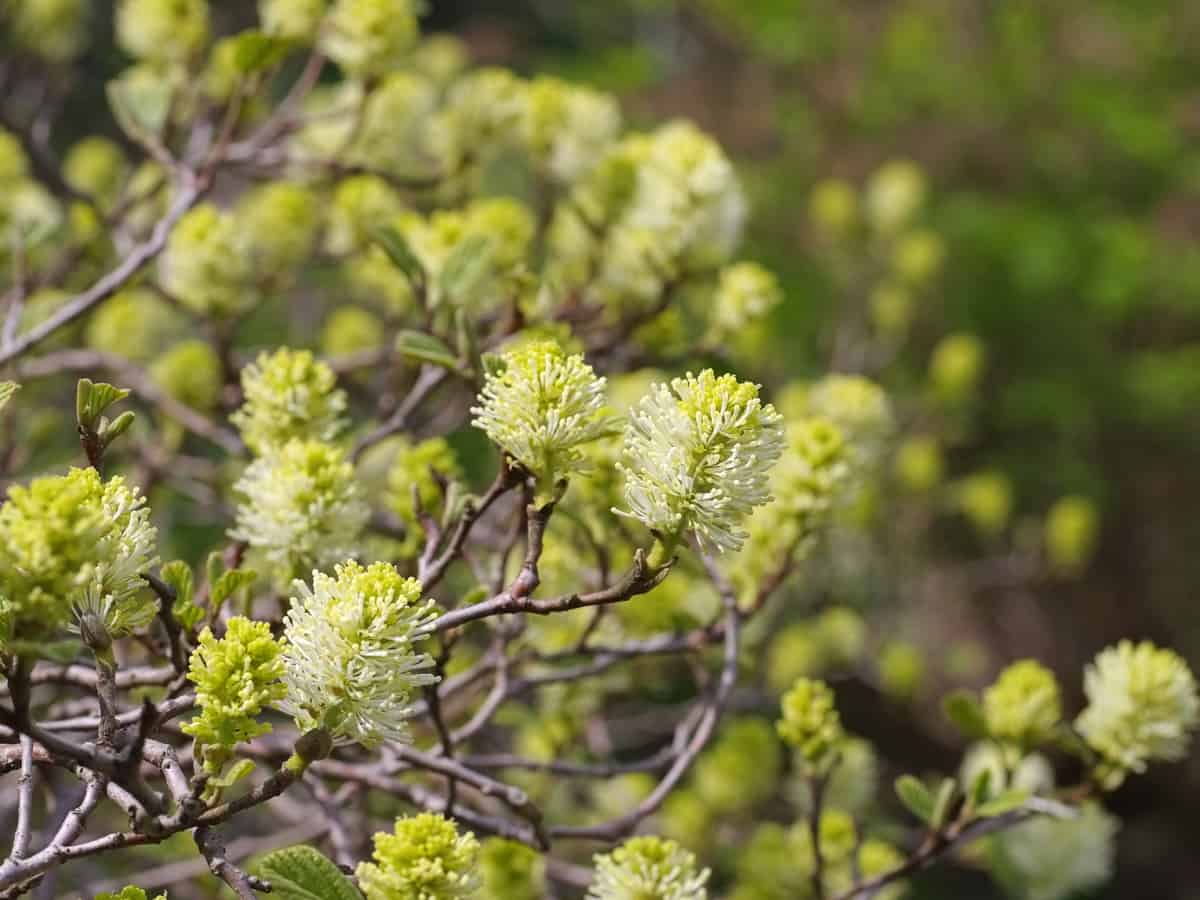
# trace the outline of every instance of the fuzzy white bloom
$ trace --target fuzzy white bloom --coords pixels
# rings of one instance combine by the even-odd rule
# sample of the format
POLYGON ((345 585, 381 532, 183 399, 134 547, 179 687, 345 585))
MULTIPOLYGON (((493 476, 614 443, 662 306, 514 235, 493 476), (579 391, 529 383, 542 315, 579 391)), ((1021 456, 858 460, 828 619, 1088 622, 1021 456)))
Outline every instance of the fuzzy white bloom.
POLYGON ((783 451, 784 439, 781 417, 771 405, 760 402, 757 385, 706 370, 672 380, 670 387, 659 383, 630 413, 625 436, 624 461, 618 465, 626 480, 625 497, 629 510, 616 512, 634 517, 670 539, 677 539, 692 530, 701 542, 721 550, 738 550, 745 538, 742 522, 753 509, 769 501, 769 472, 783 451))
POLYGON ((490 439, 544 482, 550 483, 586 469, 586 461, 580 447, 611 432, 613 421, 605 412, 605 379, 597 376, 581 355, 567 355, 559 345, 551 341, 536 341, 504 354, 502 372, 488 375, 480 395, 480 405, 472 408, 473 424, 487 433, 490 439))
POLYGON ((1112 769, 1110 785, 1118 784, 1123 772, 1143 772, 1148 762, 1157 759, 1170 761, 1181 759, 1186 755, 1191 733, 1200 723, 1200 701, 1195 678, 1182 658, 1169 649, 1160 649, 1150 642, 1121 641, 1117 646, 1104 649, 1085 670, 1084 687, 1089 703, 1077 720, 1077 729, 1112 769))
POLYGON ((992 870, 1013 895, 1028 900, 1059 900, 1080 895, 1104 884, 1112 876, 1114 843, 1119 822, 1094 801, 1083 805, 1077 818, 1061 820, 1041 816, 994 837, 991 849, 992 870))
POLYGON ((522 122, 523 137, 530 150, 556 180, 565 183, 572 182, 594 167, 601 157, 614 142, 620 132, 621 118, 619 107, 614 97, 586 87, 575 85, 554 77, 547 76, 535 79, 528 85, 527 106, 522 122))
POLYGON ((371 747, 383 740, 408 741, 407 721, 416 709, 410 701, 413 690, 436 682, 438 677, 427 671, 434 663, 429 654, 416 651, 412 645, 423 637, 416 632, 437 616, 433 600, 422 600, 420 581, 401 577, 392 565, 380 562, 365 568, 353 561, 335 567, 335 577, 314 570, 312 587, 299 580, 294 585, 297 595, 284 619, 286 644, 283 656, 287 694, 280 708, 293 715, 300 730, 326 727, 336 743, 357 742, 371 747))
POLYGON ((611 853, 596 855, 594 879, 587 894, 587 900, 707 900, 708 895, 706 887, 710 870, 698 871, 695 856, 675 842, 651 836, 631 838, 611 853))
POLYGON ((354 556, 355 543, 371 514, 363 492, 342 450, 321 442, 295 439, 251 463, 233 489, 243 498, 237 510, 236 526, 229 534, 260 552, 275 571, 277 579, 284 584, 302 570, 325 567, 354 556))
POLYGON ((116 476, 105 483, 101 500, 102 518, 114 526, 96 544, 94 552, 98 561, 89 589, 99 596, 111 598, 113 602, 128 606, 146 587, 141 575, 160 562, 157 552, 157 530, 151 521, 151 512, 144 497, 133 487, 128 486, 122 477, 116 476))

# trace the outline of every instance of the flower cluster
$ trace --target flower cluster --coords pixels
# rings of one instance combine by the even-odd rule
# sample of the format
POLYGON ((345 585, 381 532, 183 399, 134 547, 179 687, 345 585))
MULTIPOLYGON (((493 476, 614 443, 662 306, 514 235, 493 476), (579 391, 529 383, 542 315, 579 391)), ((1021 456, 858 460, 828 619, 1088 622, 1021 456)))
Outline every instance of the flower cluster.
POLYGON ((489 838, 481 843, 479 855, 480 894, 487 900, 541 900, 545 895, 545 866, 543 858, 538 852, 523 844, 501 838, 489 838))
POLYGON ((270 35, 299 42, 311 41, 315 37, 327 7, 327 0, 259 0, 258 5, 259 16, 264 31, 270 35))
POLYGON ((612 422, 605 410, 604 379, 597 376, 581 355, 567 355, 557 343, 546 341, 529 344, 504 354, 500 371, 488 375, 480 395, 479 406, 472 408, 473 423, 517 462, 537 476, 543 491, 549 492, 555 483, 587 468, 581 447, 611 432, 612 422))
POLYGON ((116 38, 121 48, 135 58, 157 63, 183 63, 195 55, 207 42, 209 34, 209 12, 207 0, 122 0, 116 11, 116 38))
POLYGON ((265 455, 294 439, 330 441, 343 429, 346 394, 336 387, 336 376, 326 364, 315 359, 311 352, 281 348, 270 354, 264 353, 241 371, 243 406, 230 418, 242 433, 243 440, 256 454, 265 455))
POLYGON ((411 0, 335 0, 327 19, 323 45, 324 52, 352 76, 362 78, 380 74, 392 66, 395 59, 413 46, 418 38, 417 14, 421 8, 411 0))
POLYGON ((983 710, 989 733, 992 737, 1028 747, 1048 738, 1060 722, 1062 714, 1059 686, 1053 673, 1033 660, 1022 660, 1007 667, 983 695, 983 710))
POLYGON ((247 249, 254 271, 267 278, 278 279, 294 275, 304 262, 315 242, 319 221, 317 197, 309 188, 293 182, 278 181, 269 183, 248 192, 241 197, 234 213, 239 228, 246 237, 247 249))
POLYGON ((770 486, 774 499, 754 512, 747 525, 748 539, 745 548, 730 562, 731 574, 743 599, 749 600, 768 576, 785 571, 791 561, 806 554, 820 535, 840 497, 850 472, 849 458, 851 454, 836 426, 824 419, 810 418, 791 423, 786 427, 784 455, 771 473, 770 486))
POLYGON ((1118 821, 1095 802, 1085 802, 1077 816, 1069 819, 1037 818, 993 838, 990 843, 989 852, 992 870, 1013 895, 1034 900, 1061 900, 1082 895, 1105 884, 1112 875, 1115 837, 1118 830, 1118 821))
POLYGON ((833 693, 825 682, 800 677, 784 696, 781 703, 782 718, 777 723, 778 734, 798 751, 806 766, 813 771, 822 772, 833 762, 845 736, 836 707, 833 693))
POLYGON ((1186 754, 1191 734, 1200 724, 1200 699, 1195 678, 1182 658, 1172 650, 1159 648, 1147 641, 1136 644, 1124 641, 1102 651, 1085 670, 1084 688, 1089 704, 1077 719, 1076 727, 1102 760, 1101 775, 1110 786, 1119 785, 1125 774, 1143 772, 1151 760, 1179 760, 1186 754))
POLYGON ((534 159, 555 179, 563 183, 570 183, 592 169, 606 150, 617 138, 621 125, 621 114, 615 99, 609 95, 553 77, 542 76, 535 79, 528 86, 526 111, 522 121, 522 138, 534 159))
POLYGON ((846 441, 853 449, 856 460, 864 464, 869 464, 878 458, 894 428, 894 417, 888 397, 879 385, 862 376, 833 374, 820 379, 809 388, 805 401, 807 413, 827 419, 840 429, 846 441))
POLYGON ((199 644, 191 656, 188 677, 196 686, 196 702, 200 711, 198 716, 183 725, 183 731, 194 737, 208 773, 218 775, 236 744, 270 732, 270 724, 258 722, 258 717, 268 707, 282 700, 287 692, 282 680, 284 674, 283 645, 272 637, 269 624, 234 616, 228 621, 224 636, 218 640, 208 627, 200 634, 199 644))
POLYGON ((190 339, 176 343, 156 358, 150 368, 151 377, 169 395, 180 402, 199 410, 208 411, 215 409, 219 404, 224 384, 224 375, 220 359, 210 343, 200 339, 190 339))
POLYGON ((716 291, 712 300, 712 312, 710 329, 714 337, 734 336, 750 323, 761 319, 783 300, 783 292, 774 274, 755 262, 740 262, 721 268, 716 291))
POLYGON ((206 203, 198 205, 183 216, 172 231, 165 250, 160 259, 160 274, 163 287, 189 310, 207 316, 226 317, 238 315, 253 307, 257 300, 252 263, 246 245, 246 237, 233 214, 206 203))
POLYGON ((422 814, 397 820, 392 833, 381 832, 374 835, 373 862, 360 863, 355 873, 362 890, 368 900, 466 900, 474 895, 479 881, 475 871, 479 845, 473 833, 459 834, 455 823, 436 813, 422 814))
POLYGON ((86 46, 89 33, 89 5, 86 0, 25 0, 5 11, 12 19, 7 25, 12 38, 16 44, 52 62, 59 63, 65 62, 77 56, 86 46))
POLYGON ((16 606, 15 631, 46 635, 69 622, 72 606, 90 593, 94 600, 120 612, 123 622, 145 622, 143 604, 154 605, 138 598, 144 586, 140 575, 157 563, 157 535, 143 497, 119 476, 104 482, 94 469, 73 469, 66 475, 37 478, 27 487, 16 485, 9 489, 7 501, 0 507, 0 591, 16 606))
POLYGON ((721 550, 739 550, 744 538, 740 524, 753 509, 769 501, 769 472, 785 447, 780 417, 771 405, 761 403, 756 385, 705 370, 699 374, 674 379, 669 386, 658 384, 629 414, 621 471, 626 479, 625 500, 629 511, 617 511, 635 518, 662 535, 667 544, 677 543, 685 533, 693 531, 702 544, 721 550))
POLYGON ((594 879, 588 891, 588 900, 641 900, 648 897, 657 900, 706 900, 709 871, 699 869, 694 855, 673 841, 651 836, 643 836, 630 839, 610 853, 596 855, 594 879))
POLYGON ((341 449, 315 440, 305 441, 294 439, 250 464, 233 488, 242 499, 231 536, 258 550, 275 572, 278 582, 285 584, 298 573, 316 567, 325 567, 355 556, 355 544, 371 513, 352 467, 341 449))
POLYGON ((406 720, 414 713, 410 700, 414 689, 436 682, 436 676, 426 671, 433 663, 431 656, 413 649, 421 628, 435 617, 433 601, 422 601, 419 581, 402 578, 390 564, 376 563, 367 567, 351 562, 335 567, 335 577, 314 571, 312 588, 299 581, 294 585, 298 593, 285 617, 286 648, 283 657, 288 698, 282 708, 294 716, 301 731, 322 727, 338 742, 357 742, 371 747, 383 740, 407 740, 406 720))

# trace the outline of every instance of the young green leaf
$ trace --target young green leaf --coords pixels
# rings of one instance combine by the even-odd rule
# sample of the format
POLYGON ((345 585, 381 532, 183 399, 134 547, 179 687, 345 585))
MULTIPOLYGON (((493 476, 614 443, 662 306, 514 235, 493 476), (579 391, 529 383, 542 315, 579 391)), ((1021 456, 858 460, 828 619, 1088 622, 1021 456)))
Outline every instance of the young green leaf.
POLYGON ((252 585, 257 579, 257 574, 254 570, 240 569, 234 569, 223 573, 212 586, 211 603, 214 609, 219 609, 229 597, 241 589, 252 585))
POLYGON ((977 808, 977 815, 981 818, 997 817, 1021 808, 1028 800, 1030 795, 1027 791, 1010 789, 994 797, 977 808))
POLYGON ((390 260, 407 278, 415 289, 425 282, 426 276, 422 263, 413 252, 402 234, 392 226, 383 226, 373 231, 373 238, 390 260))
POLYGON ((943 701, 943 710, 948 719, 968 738, 981 739, 987 736, 988 732, 985 718, 977 698, 971 691, 958 690, 949 694, 943 701))
POLYGON ((436 337, 420 332, 405 329, 397 335, 395 346, 398 353, 404 356, 453 370, 459 367, 459 359, 447 345, 436 337))
POLYGON ((475 234, 467 237, 457 245, 443 265, 439 287, 441 297, 449 299, 451 303, 457 306, 472 299, 487 275, 491 265, 493 253, 491 239, 481 234, 475 234))
POLYGON ((362 896, 354 885, 338 868, 335 864, 314 848, 299 845, 274 851, 263 857, 254 868, 256 874, 271 884, 271 897, 281 900, 362 900, 362 896))
POLYGON ((950 815, 953 810, 953 802, 956 794, 957 784, 955 780, 950 778, 944 778, 939 785, 934 797, 932 813, 930 823, 935 829, 940 829, 949 821, 950 815))
POLYGON ((905 774, 896 779, 894 786, 897 796, 909 811, 922 821, 928 824, 933 823, 935 807, 935 801, 925 784, 912 775, 905 774))

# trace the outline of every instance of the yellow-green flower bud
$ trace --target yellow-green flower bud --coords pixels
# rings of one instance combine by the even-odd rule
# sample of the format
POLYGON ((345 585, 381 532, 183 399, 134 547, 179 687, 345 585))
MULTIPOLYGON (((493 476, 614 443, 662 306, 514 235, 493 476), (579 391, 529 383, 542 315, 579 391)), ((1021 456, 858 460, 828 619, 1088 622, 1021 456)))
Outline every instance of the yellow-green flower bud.
POLYGON ((285 347, 269 354, 264 352, 241 372, 243 405, 230 419, 238 427, 247 446, 257 454, 263 455, 293 439, 333 440, 344 427, 345 392, 336 387, 336 376, 327 364, 315 359, 310 350, 295 351, 285 347))
POLYGON ((924 176, 920 168, 912 162, 894 161, 881 166, 871 177, 866 188, 865 201, 866 215, 873 228, 880 233, 892 234, 908 223, 924 203, 926 189, 924 176))
POLYGON ((894 461, 894 470, 897 478, 903 487, 915 493, 924 493, 937 486, 942 480, 944 473, 944 462, 941 447, 935 438, 928 436, 914 436, 908 438, 898 447, 894 461))
POLYGON ((467 900, 475 895, 478 885, 476 869, 479 844, 471 832, 460 834, 454 822, 436 813, 422 814, 397 820, 392 833, 381 832, 374 835, 373 861, 360 863, 355 872, 360 887, 368 900, 467 900))
POLYGON ((10 32, 16 44, 51 62, 63 63, 79 55, 88 43, 90 10, 87 0, 21 0, 14 4, 9 4, 4 13, 13 17, 9 25, 10 32))
POLYGON ((1053 673, 1033 660, 1023 660, 1008 666, 983 694, 983 710, 989 735, 1027 747, 1048 739, 1061 720, 1062 713, 1059 686, 1053 673))
POLYGON ((151 290, 136 287, 124 290, 104 302, 88 321, 85 333, 85 344, 96 350, 119 353, 136 362, 147 362, 159 355, 172 339, 182 334, 184 329, 183 317, 151 290))
POLYGON ((953 334, 942 339, 935 348, 930 361, 930 380, 940 395, 949 400, 961 400, 974 390, 982 374, 985 362, 985 349, 978 337, 970 334, 953 334))
POLYGON ((121 0, 116 12, 116 33, 118 45, 133 57, 159 63, 175 63, 186 62, 201 50, 209 37, 209 12, 207 0, 121 0))
POLYGON ((895 640, 890 641, 881 648, 878 658, 878 669, 882 686, 887 693, 896 699, 909 700, 918 693, 924 684, 927 669, 925 657, 918 647, 905 641, 895 640))
POLYGON ((854 186, 841 179, 826 179, 815 186, 810 197, 809 214, 815 225, 830 236, 839 237, 849 232, 857 224, 858 214, 858 199, 854 186))
POLYGON ((1008 478, 999 472, 988 471, 975 474, 961 480, 955 487, 955 499, 958 506, 982 536, 992 537, 1002 532, 1009 522, 1013 505, 1012 485, 1008 478))
POLYGON ((541 900, 545 895, 545 865, 542 855, 526 845, 501 838, 490 838, 481 843, 479 858, 479 870, 481 885, 481 900, 541 900))
POLYGON ((328 356, 337 356, 378 349, 383 346, 385 339, 384 326, 380 319, 368 310, 354 306, 341 306, 334 310, 323 326, 321 334, 321 352, 328 356))
POLYGON ((233 215, 210 204, 200 204, 183 216, 172 232, 161 260, 160 269, 163 286, 187 308, 201 315, 221 317, 244 313, 257 302, 252 262, 248 253, 245 238, 233 215))
POLYGON ((208 342, 200 339, 180 341, 156 359, 151 365, 150 372, 153 379, 166 393, 183 404, 202 411, 210 411, 218 406, 224 384, 222 364, 217 353, 208 342))
POLYGON ((937 274, 941 267, 945 256, 945 247, 940 237, 934 232, 927 230, 918 230, 907 234, 899 238, 892 252, 892 264, 896 273, 904 282, 918 286, 926 283, 937 274))
POLYGON ((1068 496, 1057 501, 1047 515, 1045 526, 1045 544, 1047 556, 1051 564, 1057 571, 1065 573, 1076 573, 1085 568, 1092 558, 1098 538, 1099 518, 1095 504, 1087 498, 1076 496, 1068 496))
POLYGON ((762 319, 783 301, 783 293, 774 274, 755 262, 740 262, 726 267, 720 271, 717 289, 713 298, 713 306, 710 319, 713 337, 726 337, 736 335, 750 324, 762 319))
POLYGON ((306 187, 290 182, 278 181, 266 184, 244 194, 238 204, 235 215, 239 230, 243 235, 255 272, 261 277, 276 278, 289 275, 302 266, 312 251, 319 225, 318 202, 312 191, 306 187))
POLYGON ((872 323, 880 334, 895 339, 902 338, 909 330, 915 311, 913 299, 907 288, 885 281, 872 290, 869 300, 872 323))
POLYGON ((119 146, 107 138, 93 136, 83 139, 71 147, 63 162, 63 177, 74 190, 92 197, 104 208, 115 202, 129 174, 129 164, 119 146))
POLYGON ((782 717, 777 723, 778 734, 798 752, 806 765, 814 772, 824 772, 835 759, 845 738, 832 690, 824 682, 800 677, 781 700, 782 717))
POLYGON ((325 53, 352 77, 361 78, 382 74, 396 65, 399 58, 415 44, 418 36, 417 7, 413 0, 335 0, 326 23, 322 44, 325 53))

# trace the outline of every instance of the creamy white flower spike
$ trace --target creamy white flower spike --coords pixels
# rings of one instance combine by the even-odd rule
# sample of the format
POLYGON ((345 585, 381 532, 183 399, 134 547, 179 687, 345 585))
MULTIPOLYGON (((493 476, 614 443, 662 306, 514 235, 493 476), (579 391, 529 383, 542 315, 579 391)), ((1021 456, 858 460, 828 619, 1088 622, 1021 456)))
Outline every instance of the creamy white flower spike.
POLYGON ((401 577, 389 563, 374 563, 367 568, 352 561, 335 567, 335 577, 314 570, 312 588, 300 580, 285 620, 284 681, 288 691, 281 708, 293 716, 302 731, 323 726, 337 743, 356 742, 371 747, 385 740, 408 741, 407 721, 416 711, 410 697, 415 690, 438 680, 430 671, 434 659, 412 646, 423 637, 416 632, 437 617, 433 600, 422 600, 419 581, 401 577))
POLYGON ((488 376, 480 395, 480 405, 472 409, 474 425, 486 432, 490 439, 531 472, 545 485, 587 469, 582 446, 611 432, 614 424, 605 407, 605 379, 597 376, 581 355, 568 355, 553 341, 536 341, 504 354, 502 371, 488 376))
POLYGON ((595 876, 587 895, 589 900, 707 900, 708 869, 698 871, 695 856, 675 842, 651 836, 631 838, 609 854, 598 855, 595 859, 595 876))
POLYGON ((629 509, 614 511, 638 519, 664 537, 668 545, 677 541, 687 532, 694 532, 700 543, 723 551, 740 549, 745 536, 741 525, 751 510, 769 501, 769 472, 783 451, 784 441, 781 418, 772 405, 760 402, 757 385, 707 371, 672 380, 670 386, 659 384, 631 411, 625 437, 624 461, 618 465, 626 479, 625 498, 629 509))

